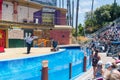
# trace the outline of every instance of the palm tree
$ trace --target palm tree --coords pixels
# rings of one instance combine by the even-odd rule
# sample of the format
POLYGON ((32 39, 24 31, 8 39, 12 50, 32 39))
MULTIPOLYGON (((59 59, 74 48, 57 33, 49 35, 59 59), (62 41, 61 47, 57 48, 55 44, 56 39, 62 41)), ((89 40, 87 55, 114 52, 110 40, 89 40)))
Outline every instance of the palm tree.
POLYGON ((72 0, 72 29, 74 25, 74 0, 72 0))
POLYGON ((77 4, 76 11, 76 27, 75 31, 76 39, 77 40, 78 27, 78 18, 79 6, 79 0, 77 0, 77 4))
POLYGON ((91 12, 91 21, 93 18, 93 10, 94 4, 94 0, 92 0, 91 12))

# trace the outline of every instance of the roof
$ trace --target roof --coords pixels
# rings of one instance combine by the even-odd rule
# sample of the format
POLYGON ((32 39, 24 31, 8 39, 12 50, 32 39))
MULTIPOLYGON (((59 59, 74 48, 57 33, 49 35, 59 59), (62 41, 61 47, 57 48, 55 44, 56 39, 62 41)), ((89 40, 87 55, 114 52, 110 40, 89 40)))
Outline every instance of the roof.
POLYGON ((19 3, 19 5, 33 8, 38 9, 40 9, 44 7, 55 8, 53 9, 62 10, 63 12, 67 12, 67 9, 61 8, 59 8, 55 6, 51 6, 39 4, 36 3, 23 0, 5 0, 3 1, 10 2, 14 2, 15 1, 19 3))

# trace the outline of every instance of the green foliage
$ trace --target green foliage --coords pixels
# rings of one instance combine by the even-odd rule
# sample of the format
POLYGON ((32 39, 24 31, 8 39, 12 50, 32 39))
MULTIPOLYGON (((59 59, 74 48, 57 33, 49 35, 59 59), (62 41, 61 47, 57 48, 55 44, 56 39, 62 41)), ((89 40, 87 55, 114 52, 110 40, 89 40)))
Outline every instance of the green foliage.
POLYGON ((117 3, 110 5, 104 5, 99 8, 98 8, 94 11, 92 16, 91 17, 91 12, 87 12, 85 17, 86 21, 85 19, 85 25, 87 33, 91 33, 96 31, 97 30, 101 28, 110 22, 111 22, 116 19, 120 17, 120 6, 117 5, 117 3))
POLYGON ((73 27, 72 31, 72 35, 75 36, 76 36, 75 29, 73 27))
POLYGON ((77 35, 76 34, 75 30, 76 31, 73 27, 72 31, 72 34, 73 36, 84 36, 84 26, 83 28, 82 24, 79 24, 78 28, 77 35))
POLYGON ((82 24, 79 24, 78 29, 78 35, 80 36, 84 36, 84 27, 83 29, 82 24))

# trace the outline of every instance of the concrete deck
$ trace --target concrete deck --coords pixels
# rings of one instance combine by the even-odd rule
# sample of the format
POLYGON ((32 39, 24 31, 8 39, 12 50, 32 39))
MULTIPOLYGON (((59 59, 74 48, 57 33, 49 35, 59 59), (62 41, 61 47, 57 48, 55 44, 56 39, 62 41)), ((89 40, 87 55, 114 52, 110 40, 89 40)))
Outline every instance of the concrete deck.
POLYGON ((32 47, 30 53, 31 54, 27 54, 27 48, 26 47, 24 48, 5 48, 5 52, 1 53, 0 54, 0 60, 11 59, 24 57, 35 56, 39 55, 48 54, 51 52, 51 47, 49 47, 43 48, 45 47, 36 48, 32 47))

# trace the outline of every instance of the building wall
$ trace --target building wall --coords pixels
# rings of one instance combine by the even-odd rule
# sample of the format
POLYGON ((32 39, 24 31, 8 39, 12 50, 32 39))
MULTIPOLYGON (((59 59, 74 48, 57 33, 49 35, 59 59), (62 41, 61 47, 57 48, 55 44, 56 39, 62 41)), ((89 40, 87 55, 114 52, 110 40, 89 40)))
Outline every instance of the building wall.
POLYGON ((23 30, 19 29, 10 29, 12 30, 8 30, 8 38, 9 46, 10 48, 19 47, 25 47, 26 45, 24 38, 31 35, 32 33, 33 35, 33 30, 31 29, 23 29, 25 30, 21 29, 23 30))
MULTIPOLYGON (((23 6, 20 6, 18 2, 17 12, 15 9, 16 13, 14 13, 13 3, 11 2, 7 2, 3 1, 2 8, 2 20, 9 21, 13 21, 18 20, 15 22, 24 22, 25 21, 29 23, 30 22, 37 22, 35 21, 37 17, 38 21, 38 23, 40 23, 41 25, 42 21, 42 13, 43 15, 42 10, 40 10, 36 9, 23 6), (18 19, 14 18, 16 14, 17 18, 18 19)), ((54 16, 53 15, 54 19, 54 21, 53 24, 58 25, 66 25, 67 24, 66 17, 66 13, 61 11, 62 10, 55 10, 57 11, 53 12, 54 16)), ((52 19, 53 19, 53 18, 50 18, 52 19)))
MULTIPOLYGON (((2 7, 1 11, 2 9, 2 20, 6 21, 10 21, 12 22, 16 20, 17 20, 16 23, 17 21, 22 23, 24 21, 22 20, 27 20, 27 22, 31 22, 34 21, 35 23, 35 18, 38 18, 39 22, 38 20, 38 23, 42 24, 42 10, 35 9, 33 8, 29 8, 24 6, 20 6, 19 4, 15 5, 17 6, 16 8, 14 4, 14 9, 13 7, 13 3, 11 2, 7 2, 3 1, 2 7), (16 19, 13 17, 17 16, 17 18, 16 19)), ((28 35, 29 31, 31 33, 33 33, 34 30, 32 29, 33 30, 25 29, 19 30, 17 31, 13 29, 9 30, 11 29, 6 28, 6 37, 7 35, 6 42, 6 47, 24 47, 25 45, 24 38, 27 32, 28 35)), ((43 34, 44 33, 42 37, 43 39, 50 40, 48 39, 53 38, 57 40, 58 42, 59 40, 59 44, 69 44, 70 42, 70 31, 69 29, 65 29, 65 30, 61 27, 60 29, 56 29, 50 30, 49 26, 48 29, 43 30, 43 34)), ((54 17, 55 17, 53 24, 62 25, 66 25, 66 20, 65 18, 66 18, 66 13, 64 13, 60 10, 55 10, 57 11, 51 13, 54 13, 54 17), (63 20, 61 18, 65 19, 65 20, 63 20)), ((14 23, 13 26, 14 28, 14 23)), ((50 13, 49 11, 48 13, 50 13)), ((15 27, 17 27, 16 25, 15 27)), ((22 29, 22 26, 21 27, 22 29)), ((28 27, 29 29, 29 26, 28 27)))
POLYGON ((42 17, 41 19, 42 14, 42 10, 34 12, 34 23, 39 24, 43 23, 42 22, 42 17))
POLYGON ((9 2, 4 2, 3 0, 2 9, 2 20, 9 21, 13 21, 13 14, 12 16, 13 12, 13 4, 9 2))
POLYGON ((26 18, 27 22, 33 22, 33 13, 37 11, 37 9, 35 9, 27 7, 22 6, 18 6, 18 22, 23 22, 24 18, 25 20, 26 18))
POLYGON ((62 11, 59 18, 60 18, 60 25, 66 25, 67 22, 66 17, 66 13, 62 13, 62 11))
POLYGON ((67 23, 66 17, 66 13, 59 10, 56 10, 55 15, 55 24, 58 25, 66 25, 67 23))
POLYGON ((8 38, 9 46, 10 48, 15 47, 24 47, 24 31, 20 29, 10 29, 12 30, 8 30, 8 38))
POLYGON ((51 38, 58 41, 59 43, 59 45, 65 44, 63 45, 68 44, 70 44, 70 40, 71 32, 69 29, 63 30, 57 29, 53 29, 55 30, 51 30, 50 33, 50 38, 51 38))
MULTIPOLYGON (((56 25, 66 25, 67 23, 66 17, 66 13, 59 10, 55 10, 55 12, 52 12, 53 16, 54 14, 53 18, 50 19, 55 19, 50 21, 54 21, 52 23, 56 25)), ((42 23, 42 14, 45 14, 41 11, 43 10, 38 10, 40 11, 36 11, 34 14, 34 21, 35 23, 39 22, 37 23, 40 24, 42 23), (38 21, 36 22, 36 19, 38 19, 38 21)), ((52 14, 50 12, 46 12, 49 14, 52 14)), ((49 23, 48 22, 48 24, 49 24, 49 23)))
MULTIPOLYGON (((38 9, 30 8, 22 6, 21 7, 18 3, 18 10, 17 8, 18 16, 18 22, 23 22, 24 19, 28 20, 26 21, 29 22, 33 22, 33 13, 37 11, 38 11, 38 9)), ((4 1, 2 5, 2 20, 9 21, 14 21, 13 18, 13 3, 11 2, 6 2, 4 1)))
POLYGON ((55 24, 58 25, 60 24, 60 18, 59 20, 60 14, 60 10, 56 10, 55 13, 55 24))

